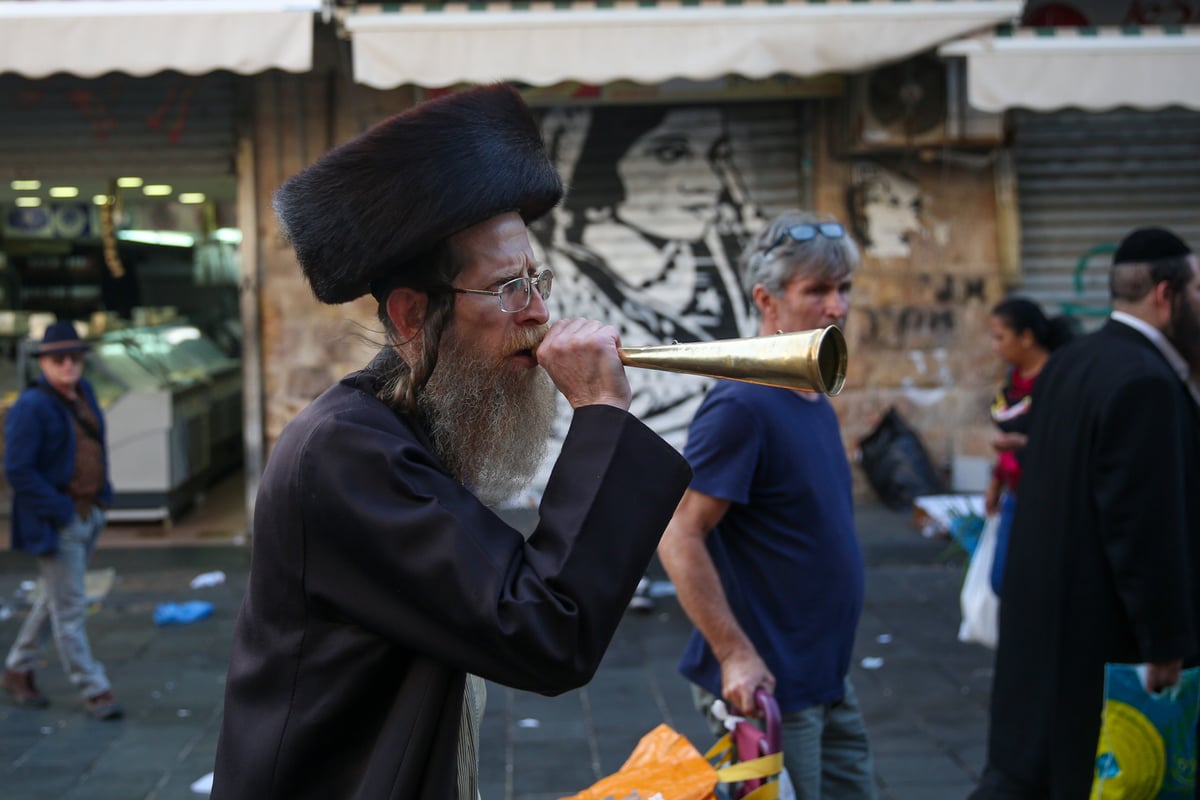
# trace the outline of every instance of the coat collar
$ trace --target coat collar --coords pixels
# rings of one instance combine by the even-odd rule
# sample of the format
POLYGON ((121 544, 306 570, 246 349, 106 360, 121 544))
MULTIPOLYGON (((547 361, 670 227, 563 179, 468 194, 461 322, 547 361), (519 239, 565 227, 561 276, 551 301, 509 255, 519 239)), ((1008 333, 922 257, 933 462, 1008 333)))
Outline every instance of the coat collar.
MULTIPOLYGON (((392 347, 383 346, 365 368, 346 376, 340 383, 368 395, 377 401, 386 406, 379 396, 384 387, 399 356, 392 347)), ((435 451, 424 418, 420 415, 402 414, 389 407, 390 411, 410 428, 422 446, 431 452, 435 451)))
POLYGON ((1184 387, 1194 401, 1193 405, 1200 408, 1200 392, 1195 381, 1200 380, 1200 376, 1192 376, 1187 363, 1163 333, 1142 320, 1120 311, 1114 311, 1105 327, 1110 332, 1153 345, 1172 369, 1179 377, 1184 387))
POLYGON ((1143 320, 1122 311, 1113 311, 1111 316, 1112 320, 1130 327, 1136 330, 1144 336, 1155 346, 1185 383, 1189 381, 1189 368, 1187 363, 1167 337, 1159 330, 1143 320))

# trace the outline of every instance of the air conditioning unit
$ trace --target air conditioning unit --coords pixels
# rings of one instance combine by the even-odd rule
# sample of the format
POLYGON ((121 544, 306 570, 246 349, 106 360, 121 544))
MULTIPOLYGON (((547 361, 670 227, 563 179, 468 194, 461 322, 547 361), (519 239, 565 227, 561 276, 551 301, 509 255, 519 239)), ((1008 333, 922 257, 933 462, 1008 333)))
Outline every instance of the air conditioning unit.
POLYGON ((845 149, 853 153, 938 147, 970 148, 995 146, 1004 140, 1004 114, 982 112, 970 107, 966 100, 964 59, 943 60, 932 54, 925 54, 853 77, 848 80, 844 107, 845 149))

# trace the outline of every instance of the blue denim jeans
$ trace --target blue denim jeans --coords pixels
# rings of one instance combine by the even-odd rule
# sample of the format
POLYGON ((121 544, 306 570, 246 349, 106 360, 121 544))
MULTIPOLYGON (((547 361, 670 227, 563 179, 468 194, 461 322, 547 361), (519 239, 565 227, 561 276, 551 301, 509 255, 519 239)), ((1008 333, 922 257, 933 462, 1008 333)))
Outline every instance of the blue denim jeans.
MULTIPOLYGON (((874 777, 874 768, 865 726, 854 689, 848 676, 845 680, 845 695, 840 701, 782 714, 782 742, 785 766, 792 783, 797 800, 875 800, 877 793, 874 777)), ((723 729, 709 711, 715 696, 692 684, 693 699, 697 708, 706 718, 715 736, 723 735, 723 729)))
POLYGON ((106 522, 102 509, 94 507, 86 520, 78 516, 59 530, 58 550, 54 553, 36 558, 45 588, 22 625, 6 660, 8 669, 25 671, 34 669, 41 656, 41 643, 46 621, 50 622, 55 642, 64 667, 71 681, 87 699, 109 690, 110 685, 102 665, 93 658, 86 631, 87 603, 85 584, 86 567, 97 537, 106 522))

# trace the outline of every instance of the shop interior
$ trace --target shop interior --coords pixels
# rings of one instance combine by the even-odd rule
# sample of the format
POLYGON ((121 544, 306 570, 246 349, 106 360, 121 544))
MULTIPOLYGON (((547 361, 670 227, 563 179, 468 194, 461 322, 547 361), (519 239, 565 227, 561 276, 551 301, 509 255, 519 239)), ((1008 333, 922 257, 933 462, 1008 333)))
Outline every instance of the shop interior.
MULTIPOLYGON (((39 373, 32 352, 50 322, 69 319, 91 344, 84 375, 93 384, 107 421, 110 471, 116 497, 108 519, 136 538, 172 537, 172 528, 189 519, 219 517, 213 537, 243 535, 241 327, 238 296, 239 254, 242 236, 235 219, 235 178, 125 175, 104 179, 40 179, 35 174, 0 186, 0 414, 39 373), (232 507, 213 510, 213 497, 232 507)), ((0 500, 0 514, 8 515, 7 485, 0 500)))

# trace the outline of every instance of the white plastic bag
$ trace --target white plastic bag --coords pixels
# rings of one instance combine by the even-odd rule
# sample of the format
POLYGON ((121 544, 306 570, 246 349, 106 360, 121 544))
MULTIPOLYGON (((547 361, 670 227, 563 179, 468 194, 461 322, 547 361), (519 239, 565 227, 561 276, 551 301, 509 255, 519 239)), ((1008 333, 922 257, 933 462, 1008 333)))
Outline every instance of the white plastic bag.
POLYGON ((781 771, 779 779, 778 800, 797 800, 795 790, 789 774, 785 766, 781 771))
POLYGON ((999 599, 992 589, 990 577, 996 546, 1000 515, 994 514, 987 517, 979 542, 970 562, 960 594, 962 621, 957 638, 964 642, 977 642, 995 650, 998 639, 998 625, 999 599))

